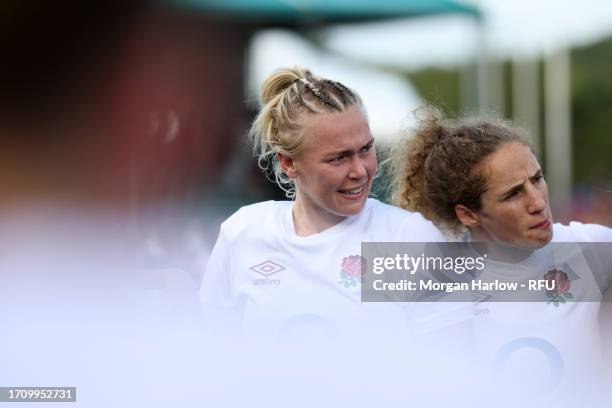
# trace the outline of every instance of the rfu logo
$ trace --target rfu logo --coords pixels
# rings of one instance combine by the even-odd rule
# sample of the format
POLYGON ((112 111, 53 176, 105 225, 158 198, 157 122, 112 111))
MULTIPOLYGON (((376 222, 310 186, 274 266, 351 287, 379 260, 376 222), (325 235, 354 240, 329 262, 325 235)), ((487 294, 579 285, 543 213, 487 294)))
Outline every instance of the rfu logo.
POLYGON ((287 268, 279 264, 269 260, 268 260, 257 265, 250 267, 250 269, 264 277, 263 279, 257 279, 253 280, 254 285, 280 285, 280 279, 269 279, 270 276, 275 274, 287 268))

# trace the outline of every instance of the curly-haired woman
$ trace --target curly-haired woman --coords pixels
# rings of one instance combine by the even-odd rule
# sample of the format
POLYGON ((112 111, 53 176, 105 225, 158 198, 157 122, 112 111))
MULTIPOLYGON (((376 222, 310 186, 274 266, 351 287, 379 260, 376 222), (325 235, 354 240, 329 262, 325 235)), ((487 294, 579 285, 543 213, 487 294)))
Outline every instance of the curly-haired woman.
POLYGON ((599 225, 572 222, 568 225, 554 223, 549 203, 548 188, 540 165, 528 141, 526 131, 506 121, 495 119, 446 119, 436 108, 431 108, 419 125, 395 151, 393 163, 394 186, 393 202, 402 208, 421 213, 458 241, 481 243, 467 246, 471 252, 488 256, 486 270, 477 278, 489 281, 518 282, 519 290, 504 297, 502 304, 498 293, 487 293, 488 301, 480 303, 474 311, 474 342, 476 353, 501 371, 517 369, 519 373, 514 379, 522 384, 553 386, 569 378, 566 374, 570 371, 583 373, 585 377, 597 371, 588 371, 598 364, 601 349, 598 321, 601 296, 611 282, 612 229, 599 225), (541 292, 541 299, 526 289, 530 280, 555 282, 554 288, 541 292), (543 361, 550 370, 541 371, 543 361))

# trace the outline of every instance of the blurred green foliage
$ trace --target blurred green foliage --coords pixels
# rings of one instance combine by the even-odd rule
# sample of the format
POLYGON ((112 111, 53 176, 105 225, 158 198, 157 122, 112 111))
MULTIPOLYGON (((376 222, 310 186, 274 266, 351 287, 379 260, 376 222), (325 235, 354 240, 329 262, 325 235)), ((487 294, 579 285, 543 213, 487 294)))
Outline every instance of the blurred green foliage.
POLYGON ((427 101, 444 110, 447 115, 452 116, 460 112, 461 103, 460 86, 460 69, 451 70, 439 69, 428 69, 420 71, 406 74, 407 77, 416 88, 420 95, 427 101))
MULTIPOLYGON (((609 180, 612 176, 612 38, 593 45, 572 50, 571 55, 573 156, 574 160, 573 176, 575 184, 589 184, 593 182, 609 180)), ((452 117, 461 112, 461 69, 474 71, 473 67, 450 69, 429 69, 401 74, 409 79, 423 98, 444 110, 446 114, 452 117)), ((512 118, 511 105, 511 76, 510 61, 505 61, 502 66, 505 92, 505 112, 497 112, 508 117, 512 118)), ((540 99, 543 104, 543 89, 540 89, 540 99)), ((540 76, 544 70, 540 62, 540 76)), ((540 111, 545 112, 542 105, 540 111)), ((541 85, 544 79, 540 78, 541 85)), ((544 123, 543 117, 540 123, 544 123)))
POLYGON ((575 164, 574 171, 575 180, 579 182, 585 182, 612 178, 612 38, 592 46, 574 50, 572 54, 572 97, 573 143, 575 164))

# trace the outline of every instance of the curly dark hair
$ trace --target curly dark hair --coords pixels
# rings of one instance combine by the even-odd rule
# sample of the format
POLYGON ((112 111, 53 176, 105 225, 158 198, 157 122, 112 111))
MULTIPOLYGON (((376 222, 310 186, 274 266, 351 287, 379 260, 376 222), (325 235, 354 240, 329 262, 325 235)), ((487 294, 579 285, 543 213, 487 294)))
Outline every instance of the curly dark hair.
POLYGON ((455 215, 455 205, 460 204, 478 212, 481 208, 481 195, 487 190, 487 176, 478 166, 486 157, 493 153, 504 143, 517 142, 531 147, 525 130, 507 121, 495 118, 474 118, 446 119, 438 108, 430 107, 424 108, 427 117, 419 121, 417 128, 407 134, 405 138, 393 152, 391 166, 393 182, 392 203, 402 208, 419 212, 440 227, 458 232, 462 225, 455 215))

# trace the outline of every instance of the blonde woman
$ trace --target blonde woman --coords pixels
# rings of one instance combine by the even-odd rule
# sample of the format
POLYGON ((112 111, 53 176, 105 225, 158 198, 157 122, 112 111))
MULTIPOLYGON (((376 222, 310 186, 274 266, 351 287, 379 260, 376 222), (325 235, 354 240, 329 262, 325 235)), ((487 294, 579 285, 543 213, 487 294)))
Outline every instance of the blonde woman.
POLYGON ((375 142, 361 98, 355 91, 339 82, 315 76, 309 70, 295 68, 276 71, 264 83, 261 90, 262 107, 250 130, 261 167, 273 173, 276 183, 286 191, 290 200, 263 202, 243 207, 222 224, 219 236, 206 270, 200 296, 206 309, 222 321, 238 316, 244 328, 288 335, 304 330, 332 331, 359 328, 367 330, 387 322, 399 329, 405 326, 404 309, 391 304, 360 304, 360 288, 362 269, 360 251, 361 241, 440 241, 444 239, 436 227, 417 213, 410 213, 368 197, 377 168, 375 142))

